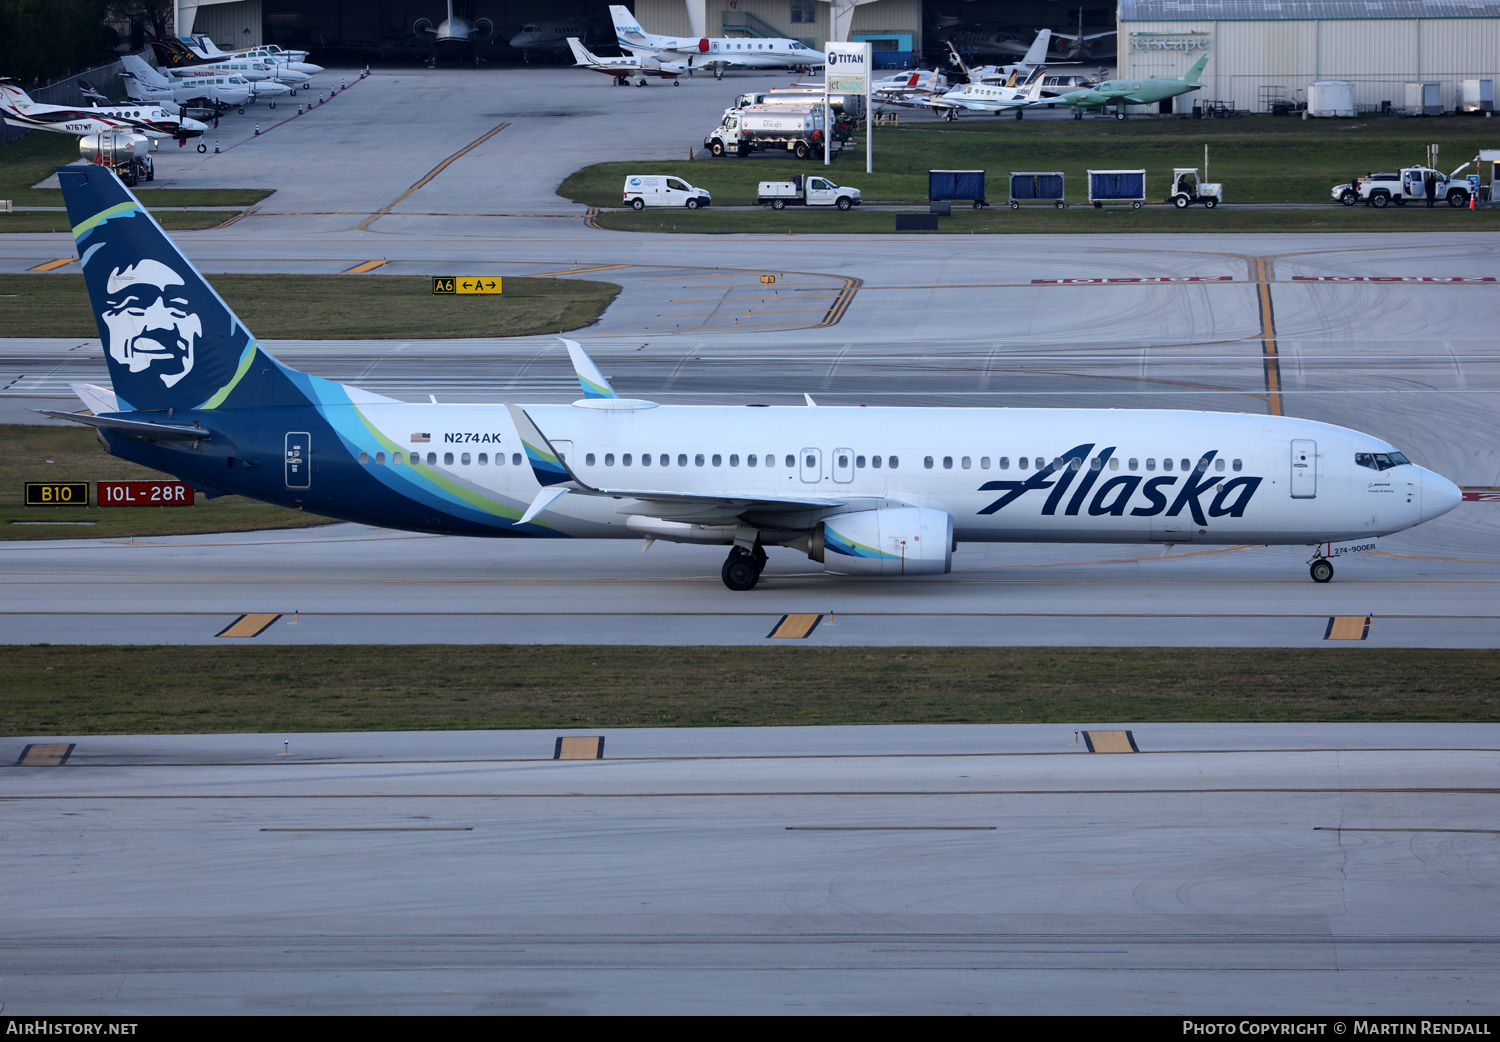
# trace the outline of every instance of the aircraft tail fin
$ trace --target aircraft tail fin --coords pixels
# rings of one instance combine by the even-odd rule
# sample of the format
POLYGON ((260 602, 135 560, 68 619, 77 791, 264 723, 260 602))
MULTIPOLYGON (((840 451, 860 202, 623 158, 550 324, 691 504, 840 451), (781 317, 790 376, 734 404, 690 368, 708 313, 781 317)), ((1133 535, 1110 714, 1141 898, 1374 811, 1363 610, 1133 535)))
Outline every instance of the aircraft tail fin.
POLYGON ((19 111, 35 103, 25 91, 11 83, 0 79, 0 109, 7 109, 19 111))
POLYGON ((1035 66, 1045 61, 1050 43, 1052 34, 1050 29, 1044 28, 1039 33, 1023 57, 1020 64, 1035 66))
POLYGON ((580 66, 595 66, 601 63, 599 59, 588 50, 577 37, 568 37, 567 42, 575 58, 575 63, 580 66))
POLYGON ((138 55, 124 55, 121 59, 125 72, 129 78, 133 79, 148 87, 164 87, 169 86, 168 78, 138 55))
POLYGON ((652 43, 656 38, 652 34, 646 33, 628 9, 621 5, 610 5, 610 10, 617 37, 622 43, 627 42, 639 45, 652 43))
POLYGON ((258 346, 251 333, 109 168, 85 164, 59 167, 58 174, 119 411, 199 410, 223 407, 307 404, 309 398, 292 381, 311 379, 284 367, 258 346))
POLYGON ((1181 78, 1184 83, 1198 84, 1209 58, 1209 54, 1204 54, 1199 58, 1181 78))

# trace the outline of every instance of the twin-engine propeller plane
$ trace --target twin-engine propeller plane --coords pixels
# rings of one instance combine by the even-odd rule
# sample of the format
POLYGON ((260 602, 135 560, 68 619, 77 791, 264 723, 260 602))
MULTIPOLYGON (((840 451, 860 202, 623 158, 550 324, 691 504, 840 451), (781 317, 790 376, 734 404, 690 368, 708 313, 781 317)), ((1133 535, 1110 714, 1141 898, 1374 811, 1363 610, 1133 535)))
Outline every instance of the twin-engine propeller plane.
POLYGON ((475 536, 662 540, 729 546, 721 577, 735 591, 755 587, 772 545, 796 548, 834 573, 888 576, 946 574, 957 543, 1015 541, 1226 544, 1313 544, 1312 578, 1331 579, 1329 559, 1440 515, 1460 502, 1459 488, 1376 437, 1324 423, 1273 416, 1157 410, 679 407, 620 397, 578 344, 566 341, 584 396, 570 405, 447 405, 406 403, 293 370, 267 352, 112 172, 96 166, 65 166, 58 171, 113 387, 75 386, 92 413, 47 413, 94 426, 111 453, 178 477, 209 496, 234 493, 353 522, 425 532, 475 536))

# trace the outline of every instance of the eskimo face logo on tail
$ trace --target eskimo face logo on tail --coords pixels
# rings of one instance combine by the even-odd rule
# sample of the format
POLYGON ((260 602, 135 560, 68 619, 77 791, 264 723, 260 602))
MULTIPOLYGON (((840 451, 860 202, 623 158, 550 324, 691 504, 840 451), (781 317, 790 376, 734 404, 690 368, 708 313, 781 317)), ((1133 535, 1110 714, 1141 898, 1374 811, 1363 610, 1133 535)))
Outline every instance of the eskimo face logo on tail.
POLYGON ((202 324, 186 296, 186 282, 172 268, 156 260, 144 259, 133 265, 113 268, 106 282, 106 305, 100 317, 108 333, 107 351, 111 357, 134 374, 149 370, 170 389, 193 370, 197 342, 203 333, 202 324))

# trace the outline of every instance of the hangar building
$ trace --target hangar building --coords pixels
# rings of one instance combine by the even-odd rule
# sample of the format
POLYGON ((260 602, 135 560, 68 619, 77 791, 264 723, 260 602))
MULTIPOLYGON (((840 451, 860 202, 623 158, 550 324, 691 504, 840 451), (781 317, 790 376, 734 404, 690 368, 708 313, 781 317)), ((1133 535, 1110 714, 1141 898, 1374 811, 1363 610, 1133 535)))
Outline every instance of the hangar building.
POLYGON ((1220 100, 1239 111, 1268 112, 1276 100, 1303 101, 1313 80, 1352 81, 1356 106, 1360 111, 1403 110, 1406 82, 1439 83, 1443 110, 1455 110, 1462 80, 1500 78, 1500 0, 1119 0, 1119 77, 1179 77, 1204 51, 1211 55, 1200 92, 1175 99, 1178 106, 1190 106, 1196 101, 1220 100))

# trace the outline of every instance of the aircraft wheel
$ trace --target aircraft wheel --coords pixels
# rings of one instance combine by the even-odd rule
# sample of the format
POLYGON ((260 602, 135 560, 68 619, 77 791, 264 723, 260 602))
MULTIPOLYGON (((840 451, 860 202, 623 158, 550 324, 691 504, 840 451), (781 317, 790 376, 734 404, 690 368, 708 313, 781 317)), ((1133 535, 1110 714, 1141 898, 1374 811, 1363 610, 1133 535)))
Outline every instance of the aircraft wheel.
POLYGON ((245 114, 245 107, 238 107, 238 114, 243 115, 245 114))
POLYGON ((1126 113, 1122 110, 1115 113, 1115 118, 1118 120, 1122 120, 1126 119, 1126 113))
POLYGON ((778 198, 771 201, 771 205, 774 210, 782 210, 785 206, 785 200, 778 198))
POLYGON ((294 89, 290 91, 290 96, 291 96, 295 97, 298 92, 294 89))
POLYGON ((1334 573, 1333 565, 1328 560, 1320 558, 1310 564, 1310 575, 1313 581, 1321 584, 1331 581, 1334 573))
POLYGON ((760 572, 754 557, 737 549, 728 556, 721 569, 721 579, 729 589, 742 592, 752 590, 758 582, 760 572))
POLYGON ((634 209, 639 210, 643 209, 645 205, 643 198, 637 198, 632 200, 631 204, 634 209))
POLYGON ((206 153, 207 149, 206 144, 200 143, 197 146, 197 151, 201 154, 206 153))
POLYGON ((1178 194, 1173 197, 1173 203, 1176 208, 1181 209, 1186 209, 1190 204, 1190 200, 1186 195, 1178 194))
POLYGON ((1218 204, 1218 198, 1211 197, 1204 200, 1204 204, 1206 208, 1211 209, 1215 208, 1218 204))
POLYGON ((267 104, 270 109, 275 109, 277 106, 277 102, 272 101, 267 104))
POLYGON ((674 87, 680 87, 680 80, 674 79, 673 84, 674 87))

